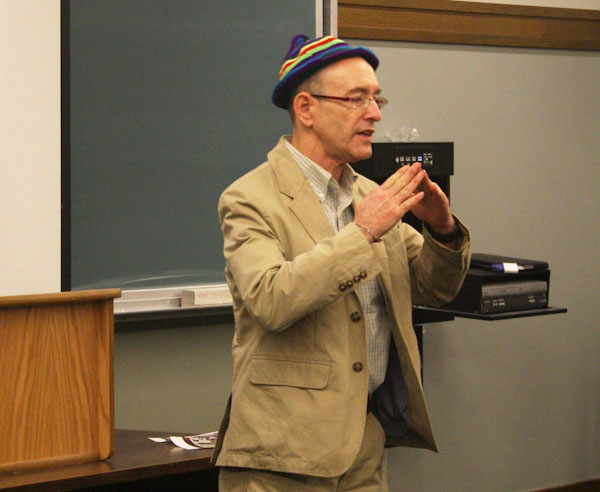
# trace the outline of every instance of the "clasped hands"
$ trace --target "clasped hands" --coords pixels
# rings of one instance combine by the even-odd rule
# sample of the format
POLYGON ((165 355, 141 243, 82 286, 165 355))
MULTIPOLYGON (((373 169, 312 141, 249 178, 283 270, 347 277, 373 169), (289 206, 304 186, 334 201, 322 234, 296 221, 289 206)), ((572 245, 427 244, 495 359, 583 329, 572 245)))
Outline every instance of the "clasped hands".
POLYGON ((455 224, 450 208, 448 199, 437 183, 433 182, 421 167, 420 163, 415 163, 400 168, 393 174, 379 187, 364 197, 355 211, 354 222, 367 229, 371 234, 362 229, 365 236, 371 243, 374 239, 372 235, 378 238, 390 230, 404 215, 409 210, 418 218, 427 223, 434 232, 440 234, 449 234, 454 230, 455 224))

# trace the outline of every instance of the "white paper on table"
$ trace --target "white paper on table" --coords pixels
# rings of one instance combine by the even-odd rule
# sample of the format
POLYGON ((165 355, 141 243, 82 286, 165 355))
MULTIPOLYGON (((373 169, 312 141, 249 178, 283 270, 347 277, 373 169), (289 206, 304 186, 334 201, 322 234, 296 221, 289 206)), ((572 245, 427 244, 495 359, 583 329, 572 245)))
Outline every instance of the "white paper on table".
POLYGON ((169 438, 155 437, 149 437, 149 439, 155 442, 170 442, 183 449, 190 450, 215 448, 218 431, 208 432, 210 433, 186 436, 170 436, 169 438))

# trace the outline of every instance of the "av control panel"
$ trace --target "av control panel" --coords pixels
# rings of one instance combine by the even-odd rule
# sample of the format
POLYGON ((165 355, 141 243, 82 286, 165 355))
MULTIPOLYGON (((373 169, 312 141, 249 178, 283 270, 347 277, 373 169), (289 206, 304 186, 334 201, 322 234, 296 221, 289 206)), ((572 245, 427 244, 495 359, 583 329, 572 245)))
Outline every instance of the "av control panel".
POLYGON ((400 167, 420 161, 422 167, 426 170, 431 177, 440 176, 453 176, 453 142, 417 143, 391 143, 373 143, 373 156, 369 159, 352 164, 356 171, 377 182, 381 183, 400 167))
POLYGON ((433 169, 434 165, 434 153, 433 149, 404 149, 397 146, 394 150, 394 159, 396 164, 400 167, 405 165, 409 165, 419 161, 424 169, 433 169))

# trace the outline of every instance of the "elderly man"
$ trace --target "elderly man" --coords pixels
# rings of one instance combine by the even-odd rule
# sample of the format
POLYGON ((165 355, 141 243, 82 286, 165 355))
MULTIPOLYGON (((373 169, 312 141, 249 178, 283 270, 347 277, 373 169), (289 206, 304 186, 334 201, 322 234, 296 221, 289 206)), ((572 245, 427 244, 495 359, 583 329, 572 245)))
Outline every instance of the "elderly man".
POLYGON ((232 184, 220 197, 219 213, 224 239, 227 280, 232 294, 235 323, 233 346, 234 372, 232 394, 221 429, 214 458, 220 469, 220 491, 386 491, 384 446, 414 446, 436 450, 420 377, 420 357, 411 319, 413 303, 437 305, 450 301, 460 288, 469 263, 470 243, 467 229, 452 215, 447 197, 417 164, 402 167, 380 186, 355 173, 349 164, 370 157, 374 128, 387 101, 382 95, 375 73, 379 61, 373 52, 329 36, 312 40, 298 34, 284 60, 272 98, 275 105, 290 112, 293 128, 292 135, 282 137, 265 162, 232 184), (400 220, 409 209, 426 224, 422 234, 400 220))

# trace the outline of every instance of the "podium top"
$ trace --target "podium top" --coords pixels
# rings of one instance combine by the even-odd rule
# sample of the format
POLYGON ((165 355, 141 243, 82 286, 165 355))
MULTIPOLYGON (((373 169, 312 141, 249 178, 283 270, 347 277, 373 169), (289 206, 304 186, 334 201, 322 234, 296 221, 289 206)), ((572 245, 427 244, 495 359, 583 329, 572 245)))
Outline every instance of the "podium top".
POLYGON ((7 308, 46 304, 56 304, 80 302, 89 302, 105 300, 117 298, 121 296, 121 289, 117 288, 113 289, 86 290, 78 291, 72 291, 53 293, 0 297, 0 308, 7 308))

